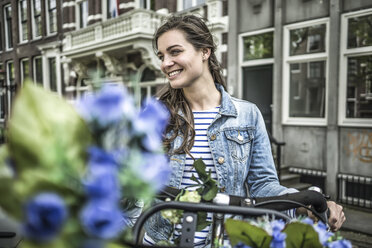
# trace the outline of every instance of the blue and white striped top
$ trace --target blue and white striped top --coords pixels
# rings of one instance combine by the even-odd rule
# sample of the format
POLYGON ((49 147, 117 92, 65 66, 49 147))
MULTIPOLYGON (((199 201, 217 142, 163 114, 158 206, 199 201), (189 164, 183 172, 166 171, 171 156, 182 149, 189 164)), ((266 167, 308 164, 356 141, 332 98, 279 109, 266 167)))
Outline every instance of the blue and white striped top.
MULTIPOLYGON (((206 166, 206 172, 211 171, 211 177, 217 181, 217 175, 208 141, 207 134, 207 130, 210 125, 219 111, 220 106, 210 110, 200 111, 193 111, 194 118, 195 136, 194 144, 190 152, 193 158, 188 154, 186 154, 186 158, 181 184, 181 188, 186 188, 189 190, 194 190, 197 188, 191 186, 196 184, 196 182, 190 179, 193 174, 197 178, 199 178, 194 167, 193 168, 194 159, 196 160, 200 158, 202 159, 206 166)), ((201 231, 195 233, 194 243, 194 247, 203 247, 210 228, 210 226, 208 226, 201 231)), ((155 243, 146 233, 143 242, 148 245, 154 245, 155 243)), ((175 228, 174 237, 176 238, 181 234, 180 232, 183 225, 179 224, 175 228)), ((208 212, 207 220, 210 221, 212 220, 212 214, 208 212)))

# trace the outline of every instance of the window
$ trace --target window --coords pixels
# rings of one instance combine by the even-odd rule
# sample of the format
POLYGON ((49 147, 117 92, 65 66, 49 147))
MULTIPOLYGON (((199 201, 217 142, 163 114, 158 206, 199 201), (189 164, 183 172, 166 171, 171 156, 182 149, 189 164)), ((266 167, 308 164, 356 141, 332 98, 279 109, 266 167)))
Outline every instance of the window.
POLYGON ((106 0, 107 2, 107 19, 113 18, 118 16, 119 15, 118 10, 119 9, 118 6, 117 0, 106 0))
POLYGON ((57 32, 57 13, 56 4, 56 0, 48 0, 46 1, 47 5, 47 8, 46 6, 47 12, 47 30, 48 34, 53 34, 57 32))
POLYGON ((89 14, 88 9, 88 1, 86 0, 85 1, 81 1, 79 4, 79 27, 82 28, 86 27, 88 24, 88 18, 89 14))
POLYGON ((285 27, 283 44, 284 42, 283 85, 283 124, 308 125, 326 125, 327 83, 327 75, 328 67, 327 63, 328 53, 327 47, 328 35, 328 19, 322 19, 318 20, 293 24, 285 27))
POLYGON ((14 82, 15 77, 14 66, 13 61, 8 61, 6 64, 6 80, 7 90, 5 90, 6 93, 8 97, 7 98, 8 113, 10 113, 11 105, 12 98, 13 98, 15 93, 14 82))
POLYGON ((178 3, 179 4, 182 6, 181 11, 183 8, 183 10, 191 8, 205 3, 205 0, 181 0, 181 1, 179 0, 178 3))
POLYGON ((5 39, 6 49, 8 50, 13 48, 12 28, 12 10, 11 5, 6 5, 4 8, 4 15, 5 33, 5 39))
POLYGON ((262 33, 243 37, 243 61, 245 61, 257 59, 261 59, 272 58, 273 56, 273 32, 265 32, 267 33, 262 33))
POLYGON ((20 38, 19 38, 21 43, 27 41, 28 39, 28 29, 27 10, 27 0, 20 0, 19 3, 19 30, 20 38))
POLYGON ((41 10, 41 0, 33 0, 32 17, 33 38, 38 38, 42 36, 42 29, 41 10))
POLYGON ((29 77, 30 73, 29 75, 29 60, 27 59, 22 59, 21 61, 20 59, 21 73, 21 82, 23 86, 23 84, 25 79, 29 77))
MULTIPOLYGON (((6 89, 3 87, 4 83, 1 78, 0 80, 0 112, 0 120, 4 120, 5 116, 6 108, 5 109, 6 103, 6 89)), ((0 71, 3 72, 4 68, 2 63, 0 63, 0 71)))
POLYGON ((34 75, 33 78, 34 82, 38 84, 43 85, 43 73, 42 58, 40 57, 35 57, 33 60, 34 75))
POLYGON ((339 124, 349 126, 370 126, 372 123, 372 31, 370 24, 372 21, 372 10, 365 10, 342 15, 341 28, 341 44, 340 69, 339 114, 339 124))
POLYGON ((155 10, 155 1, 153 0, 140 0, 140 8, 141 8, 149 10, 155 10))
POLYGON ((50 90, 55 91, 57 91, 57 85, 56 68, 56 58, 48 58, 49 70, 49 80, 50 90))

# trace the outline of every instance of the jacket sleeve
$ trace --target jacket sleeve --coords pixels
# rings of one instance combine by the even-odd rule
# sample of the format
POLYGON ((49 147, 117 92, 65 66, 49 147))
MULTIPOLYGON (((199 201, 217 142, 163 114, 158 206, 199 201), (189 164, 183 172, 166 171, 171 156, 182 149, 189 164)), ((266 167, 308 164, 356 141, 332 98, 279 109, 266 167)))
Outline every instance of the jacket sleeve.
POLYGON ((247 178, 248 182, 250 197, 260 197, 281 195, 281 194, 298 192, 297 190, 285 187, 280 185, 279 182, 275 165, 273 159, 271 148, 271 146, 263 118, 258 108, 255 105, 254 109, 254 113, 256 121, 254 135, 252 142, 252 155, 250 159, 250 165, 247 178))

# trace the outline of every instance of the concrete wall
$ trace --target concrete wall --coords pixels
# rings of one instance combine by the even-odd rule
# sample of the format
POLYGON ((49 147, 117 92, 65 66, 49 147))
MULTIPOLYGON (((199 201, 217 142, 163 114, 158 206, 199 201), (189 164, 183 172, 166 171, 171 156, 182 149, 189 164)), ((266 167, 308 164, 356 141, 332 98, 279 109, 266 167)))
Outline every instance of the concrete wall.
POLYGON ((342 128, 340 132, 340 172, 342 173, 360 175, 370 177, 372 177, 372 129, 362 128, 342 128))
POLYGON ((364 9, 368 7, 372 7, 372 1, 370 0, 342 0, 343 8, 343 10, 344 12, 353 11, 364 9))
POLYGON ((237 13, 239 17, 245 17, 243 18, 239 18, 238 27, 238 33, 242 33, 254 30, 262 29, 270 27, 273 27, 274 23, 273 6, 274 5, 273 0, 266 0, 262 1, 261 7, 254 7, 249 1, 245 0, 239 0, 238 3, 237 13))
POLYGON ((285 165, 310 169, 314 169, 321 170, 325 171, 325 161, 326 151, 325 147, 326 141, 326 129, 317 127, 307 127, 285 126, 283 129, 283 138, 286 143, 284 151, 284 157, 285 165))
POLYGON ((302 21, 325 17, 329 16, 329 0, 313 1, 315 0, 286 0, 285 3, 284 19, 285 24, 302 21))

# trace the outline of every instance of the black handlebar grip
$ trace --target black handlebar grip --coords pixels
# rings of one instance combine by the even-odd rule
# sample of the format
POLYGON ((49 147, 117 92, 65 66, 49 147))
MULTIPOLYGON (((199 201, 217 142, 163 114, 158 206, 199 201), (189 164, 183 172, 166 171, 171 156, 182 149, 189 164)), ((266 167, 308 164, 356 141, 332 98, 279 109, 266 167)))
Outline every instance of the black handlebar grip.
POLYGON ((327 211, 327 201, 321 193, 310 190, 306 190, 300 192, 271 197, 254 198, 256 205, 262 206, 262 207, 280 211, 298 207, 295 202, 300 203, 304 205, 312 205, 315 210, 319 213, 323 213, 323 212, 327 211), (286 201, 293 201, 293 203, 287 202, 277 202, 281 200, 286 201), (264 203, 267 202, 267 204, 264 203))

